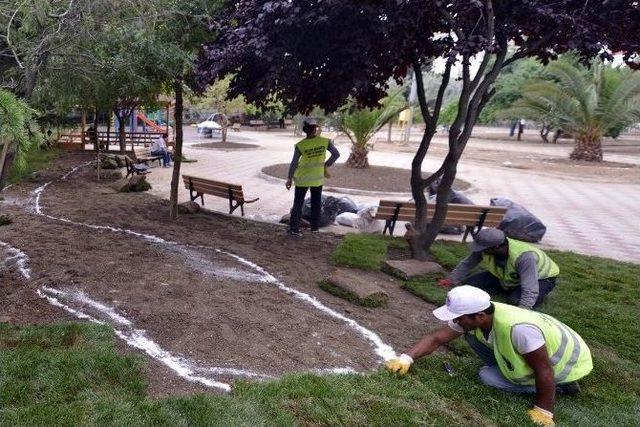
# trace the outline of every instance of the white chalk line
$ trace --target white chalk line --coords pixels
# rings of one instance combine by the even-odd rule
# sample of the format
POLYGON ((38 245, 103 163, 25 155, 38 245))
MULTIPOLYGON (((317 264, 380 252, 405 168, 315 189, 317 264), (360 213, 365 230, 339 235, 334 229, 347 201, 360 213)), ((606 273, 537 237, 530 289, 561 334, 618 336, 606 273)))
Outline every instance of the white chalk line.
MULTIPOLYGON (((262 275, 252 275, 253 281, 274 284, 280 289, 311 305, 328 315, 344 322, 374 345, 376 354, 384 360, 395 358, 395 352, 392 347, 384 343, 380 337, 372 331, 359 324, 354 320, 347 317, 326 306, 314 297, 310 295, 287 286, 258 265, 235 254, 215 248, 204 246, 196 246, 200 248, 212 249, 233 258, 243 264, 250 267, 262 275)), ((127 234, 144 239, 149 242, 167 247, 184 253, 195 254, 187 249, 188 245, 182 245, 177 242, 169 241, 157 236, 137 232, 132 230, 109 226, 84 223, 73 221, 66 218, 52 216, 44 213, 40 204, 40 197, 46 188, 53 182, 48 182, 33 191, 35 213, 50 219, 84 227, 127 234)), ((341 368, 317 369, 313 372, 328 372, 336 374, 350 373, 357 372, 350 367, 341 368)), ((228 373, 234 375, 242 374, 247 377, 247 371, 225 368, 205 368, 212 372, 228 373)), ((64 180, 73 173, 91 162, 74 168, 59 179, 64 180)), ((231 278, 238 279, 238 272, 234 271, 231 278)), ((222 276, 229 277, 229 273, 222 276)), ((248 277, 242 277, 245 281, 248 277)))
POLYGON ((99 324, 107 323, 82 311, 74 308, 60 301, 63 298, 69 298, 79 303, 88 305, 105 315, 118 324, 127 328, 120 328, 111 324, 117 336, 133 347, 143 351, 152 358, 162 363, 174 371, 181 377, 191 382, 199 383, 209 387, 217 388, 227 392, 231 390, 230 384, 221 382, 195 374, 191 362, 187 359, 175 356, 163 349, 146 335, 146 331, 133 328, 132 323, 120 315, 116 313, 114 309, 90 298, 81 292, 70 293, 49 287, 44 286, 37 290, 38 295, 53 305, 61 308, 80 319, 87 320, 99 324))
POLYGON ((4 258, 6 259, 0 265, 4 265, 8 267, 12 267, 9 261, 14 261, 13 264, 15 264, 23 277, 27 280, 31 280, 31 271, 28 266, 28 258, 26 254, 18 249, 13 247, 8 244, 4 242, 0 241, 0 246, 5 248, 6 251, 9 256, 4 258))

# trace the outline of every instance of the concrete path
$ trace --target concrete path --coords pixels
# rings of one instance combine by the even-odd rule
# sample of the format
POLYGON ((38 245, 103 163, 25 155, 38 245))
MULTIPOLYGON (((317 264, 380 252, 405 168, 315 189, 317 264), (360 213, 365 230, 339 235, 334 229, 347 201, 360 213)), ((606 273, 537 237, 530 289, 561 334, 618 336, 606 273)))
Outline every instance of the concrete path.
MULTIPOLYGON (((580 253, 640 263, 640 222, 635 216, 640 210, 640 186, 632 184, 618 184, 591 182, 539 175, 529 171, 494 168, 464 160, 464 155, 458 169, 458 177, 472 183, 477 191, 468 195, 477 204, 488 204, 490 197, 504 196, 525 206, 546 224, 547 232, 542 242, 544 246, 574 251, 580 253)), ((199 160, 195 163, 183 164, 183 173, 242 184, 248 197, 260 197, 259 201, 244 207, 248 218, 275 222, 291 208, 293 192, 287 192, 283 182, 265 179, 260 173, 263 167, 278 163, 288 163, 291 159, 294 143, 299 139, 290 132, 272 131, 266 132, 244 131, 230 134, 230 141, 258 144, 261 148, 230 151, 196 148, 195 144, 213 141, 199 138, 192 128, 185 128, 185 156, 199 160)), ((409 169, 412 157, 411 153, 393 153, 372 151, 369 158, 371 164, 409 169)), ((152 193, 168 199, 171 169, 155 168, 148 177, 153 187, 152 193)), ((205 196, 206 208, 227 212, 229 204, 226 200, 205 196)), ((545 153, 563 156, 571 148, 562 146, 544 147, 545 153)), ((347 195, 358 203, 377 202, 379 197, 347 195)), ((429 158, 424 163, 424 171, 436 170, 441 160, 429 158)), ((350 145, 338 143, 342 156, 338 162, 346 161, 350 145)), ((479 147, 496 145, 489 142, 471 140, 470 144, 479 147)), ((188 200, 188 191, 180 187, 180 201, 188 200)), ((624 160, 616 155, 606 159, 617 161, 624 160)), ((624 156, 625 160, 638 161, 635 156, 624 156)), ((517 151, 525 147, 514 145, 517 151)))

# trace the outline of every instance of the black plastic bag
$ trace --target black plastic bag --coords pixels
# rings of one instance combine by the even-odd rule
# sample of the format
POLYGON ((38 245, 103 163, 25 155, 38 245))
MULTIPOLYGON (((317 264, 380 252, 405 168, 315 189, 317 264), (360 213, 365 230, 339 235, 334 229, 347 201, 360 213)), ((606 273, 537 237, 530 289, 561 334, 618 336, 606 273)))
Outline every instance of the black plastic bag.
MULTIPOLYGON (((324 227, 333 224, 337 215, 339 214, 341 204, 340 199, 330 196, 322 195, 320 220, 319 223, 319 227, 324 227)), ((311 216, 311 198, 306 198, 304 202, 301 215, 303 219, 310 220, 311 216)))
POLYGON ((490 204, 493 206, 499 206, 506 207, 507 211, 503 219, 498 228, 504 231, 507 236, 518 240, 535 243, 540 241, 546 232, 546 227, 542 221, 521 205, 518 204, 506 198, 498 197, 491 199, 490 204))

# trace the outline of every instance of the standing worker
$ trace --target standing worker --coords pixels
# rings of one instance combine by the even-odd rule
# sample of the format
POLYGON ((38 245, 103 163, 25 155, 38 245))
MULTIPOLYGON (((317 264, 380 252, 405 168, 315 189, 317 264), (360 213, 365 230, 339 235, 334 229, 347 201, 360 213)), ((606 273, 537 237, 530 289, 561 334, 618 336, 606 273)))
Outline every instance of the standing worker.
POLYGON ((483 228, 474 237, 474 241, 470 244, 471 254, 459 263, 446 279, 439 280, 439 284, 445 288, 462 282, 482 289, 492 294, 506 294, 508 303, 527 309, 537 308, 548 294, 554 289, 559 271, 557 264, 545 253, 531 244, 506 237, 504 231, 494 228, 483 228), (486 270, 468 277, 471 270, 479 264, 486 270))
POLYGON ((552 317, 541 313, 491 301, 489 294, 475 287, 465 285, 454 288, 448 292, 445 305, 432 311, 435 317, 449 323, 434 332, 426 335, 416 344, 400 357, 387 361, 385 365, 388 371, 406 374, 414 360, 432 353, 441 346, 463 335, 473 350, 485 365, 479 372, 480 379, 486 385, 513 393, 536 393, 535 405, 527 413, 534 423, 546 427, 554 427, 553 413, 556 393, 572 395, 581 392, 577 381, 590 373, 593 367, 590 350, 580 336, 566 325, 552 317))
POLYGON ((304 199, 308 189, 310 189, 311 197, 311 232, 318 232, 321 210, 321 195, 325 177, 329 177, 327 170, 339 157, 339 153, 333 144, 331 140, 319 136, 321 132, 321 128, 314 119, 308 118, 303 121, 303 131, 307 136, 295 145, 293 158, 290 165, 286 185, 287 191, 292 187, 292 179, 295 183, 295 191, 294 202, 291 212, 288 233, 297 236, 301 236, 299 227, 304 199), (330 158, 325 162, 326 153, 327 149, 331 154, 330 158))

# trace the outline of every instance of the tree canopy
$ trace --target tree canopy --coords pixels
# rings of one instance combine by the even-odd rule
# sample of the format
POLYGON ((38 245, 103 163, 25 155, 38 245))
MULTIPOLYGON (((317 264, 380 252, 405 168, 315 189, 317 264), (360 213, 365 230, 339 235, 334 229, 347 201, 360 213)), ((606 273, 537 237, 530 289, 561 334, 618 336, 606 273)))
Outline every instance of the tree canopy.
POLYGON ((271 1, 241 0, 228 3, 226 11, 214 26, 218 38, 204 47, 195 75, 196 86, 200 91, 218 78, 233 74, 230 89, 231 98, 243 93, 248 101, 258 105, 271 97, 279 98, 292 109, 305 113, 316 106, 335 112, 347 99, 353 99, 362 107, 376 107, 387 92, 391 78, 401 84, 412 68, 416 79, 420 109, 426 125, 423 137, 412 162, 411 189, 416 205, 414 228, 411 232, 411 245, 415 257, 423 259, 445 221, 450 190, 457 171, 457 165, 480 113, 494 93, 493 86, 504 67, 524 58, 535 57, 545 63, 565 52, 576 51, 584 62, 596 57, 612 58, 614 52, 622 52, 626 61, 638 68, 640 4, 633 0, 611 0, 604 2, 537 0, 494 1, 490 0, 373 0, 353 1, 331 0, 303 0, 271 1), (430 146, 454 65, 461 69, 462 86, 456 115, 449 132, 449 151, 440 168, 425 178, 422 174, 422 164, 430 146), (440 86, 434 100, 426 98, 423 69, 431 66, 437 58, 445 63, 440 86), (431 219, 427 214, 426 188, 438 180, 439 184, 435 211, 431 219), (481 61, 476 69, 470 66, 474 57, 481 61))
POLYGON ((202 89, 217 78, 232 73, 231 96, 245 95, 249 102, 261 102, 268 95, 275 95, 301 112, 317 105, 332 111, 339 108, 350 95, 366 106, 375 106, 386 94, 389 78, 403 79, 416 59, 423 61, 429 58, 468 58, 489 48, 495 50, 499 45, 511 42, 516 49, 515 57, 536 56, 545 63, 560 53, 575 49, 586 57, 611 57, 613 52, 623 52, 627 60, 632 61, 634 53, 640 51, 638 24, 640 20, 640 6, 633 0, 614 0, 605 2, 524 0, 494 2, 459 0, 351 1, 331 0, 255 1, 229 2, 228 8, 215 25, 220 37, 206 46, 200 59, 197 75, 198 88, 202 89), (483 32, 481 22, 487 19, 487 4, 492 6, 495 22, 490 36, 483 32), (618 37, 622 28, 628 29, 624 37, 618 37))

